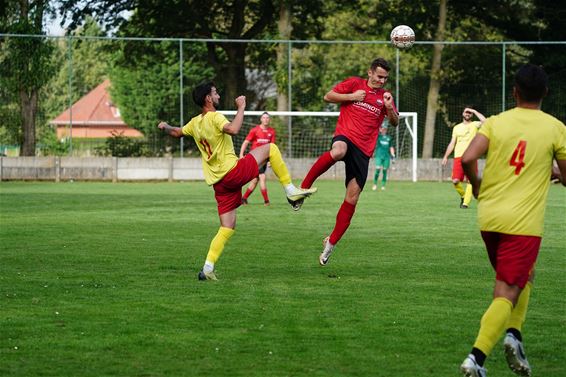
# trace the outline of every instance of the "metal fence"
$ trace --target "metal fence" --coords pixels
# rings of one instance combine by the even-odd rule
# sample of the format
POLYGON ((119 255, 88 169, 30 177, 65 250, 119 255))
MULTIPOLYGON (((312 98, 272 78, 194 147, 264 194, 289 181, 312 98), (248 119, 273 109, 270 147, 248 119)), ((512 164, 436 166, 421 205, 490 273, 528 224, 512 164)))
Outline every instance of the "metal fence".
MULTIPOLYGON (((324 103, 321 97, 339 81, 349 76, 365 76, 370 62, 377 56, 385 57, 393 66, 387 87, 393 92, 399 111, 419 113, 419 154, 422 148, 429 82, 433 42, 417 42, 409 51, 398 51, 386 41, 321 41, 122 38, 79 36, 56 37, 17 35, 0 35, 0 54, 3 64, 14 64, 8 59, 10 43, 24 39, 35 39, 52 46, 52 55, 49 59, 53 74, 40 88, 37 115, 38 155, 106 155, 117 153, 105 138, 79 138, 76 119, 81 115, 70 110, 89 92, 106 79, 110 80, 109 98, 127 124, 142 131, 145 137, 129 144, 129 155, 158 156, 191 156, 196 154, 193 140, 172 140, 157 133, 154 127, 160 119, 181 126, 198 112, 190 97, 192 87, 205 78, 214 78, 224 98, 234 92, 235 82, 242 79, 238 74, 243 74, 244 85, 250 110, 335 111, 337 106, 324 103), (66 111, 70 112, 63 138, 54 138, 54 119, 66 111), (234 67, 222 46, 245 46, 236 60, 240 69, 234 67), (209 51, 212 47, 223 60, 215 65, 209 59, 209 51)), ((463 108, 470 103, 487 117, 514 106, 511 91, 513 75, 519 65, 541 58, 551 48, 553 55, 566 56, 566 41, 540 42, 445 42, 440 78, 441 84, 432 157, 441 157, 451 137, 451 126, 460 122, 463 108)), ((5 155, 16 154, 21 120, 17 93, 0 86, 0 149, 5 155)), ((547 70, 551 80, 550 95, 543 103, 543 110, 566 122, 566 63, 557 63, 547 70)), ((274 118, 280 147, 288 156, 300 157, 301 149, 289 148, 301 144, 301 127, 313 127, 305 117, 274 118)), ((256 123, 258 119, 247 119, 242 134, 256 123)), ((231 97, 222 102, 226 110, 233 109, 231 97)), ((333 132, 333 124, 320 126, 325 133, 333 132)))

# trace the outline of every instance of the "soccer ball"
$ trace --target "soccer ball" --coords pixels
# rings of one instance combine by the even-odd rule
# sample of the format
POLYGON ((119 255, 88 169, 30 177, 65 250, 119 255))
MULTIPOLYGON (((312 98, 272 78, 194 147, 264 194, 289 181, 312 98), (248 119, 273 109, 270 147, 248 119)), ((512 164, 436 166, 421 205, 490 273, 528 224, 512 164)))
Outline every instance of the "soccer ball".
POLYGON ((409 49, 414 44, 415 40, 415 34, 412 28, 406 25, 399 25, 392 30, 390 37, 391 42, 396 48, 401 49, 409 49))

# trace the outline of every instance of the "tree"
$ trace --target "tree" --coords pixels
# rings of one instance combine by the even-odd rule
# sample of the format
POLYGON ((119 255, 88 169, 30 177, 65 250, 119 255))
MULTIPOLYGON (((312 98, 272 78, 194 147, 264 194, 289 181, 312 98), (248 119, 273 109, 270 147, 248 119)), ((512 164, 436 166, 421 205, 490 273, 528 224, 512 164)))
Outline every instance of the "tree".
POLYGON ((21 150, 20 154, 24 156, 34 156, 36 145, 36 123, 39 106, 38 107, 39 93, 53 74, 55 69, 50 58, 55 47, 46 39, 39 36, 43 34, 43 19, 50 10, 48 0, 39 0, 31 2, 27 0, 21 0, 17 2, 9 2, 8 9, 1 22, 2 29, 15 34, 34 34, 38 37, 9 38, 2 43, 2 52, 0 58, 0 81, 7 90, 17 96, 21 120, 21 131, 20 140, 21 150))
MULTIPOLYGON (((440 79, 442 52, 444 46, 440 43, 436 43, 434 46, 434 51, 432 61, 432 65, 430 77, 430 84, 427 99, 427 106, 425 128, 425 133, 422 156, 424 158, 432 158, 433 152, 433 146, 436 122, 436 117, 438 106, 438 100, 441 82, 440 79)), ((443 41, 444 39, 446 24, 447 4, 447 0, 440 0, 438 22, 436 36, 436 41, 443 41)))

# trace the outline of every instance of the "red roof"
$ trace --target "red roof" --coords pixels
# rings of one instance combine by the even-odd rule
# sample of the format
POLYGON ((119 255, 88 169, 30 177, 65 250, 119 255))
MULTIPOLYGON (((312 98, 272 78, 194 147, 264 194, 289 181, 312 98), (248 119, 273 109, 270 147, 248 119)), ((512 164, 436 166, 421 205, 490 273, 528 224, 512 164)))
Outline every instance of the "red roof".
POLYGON ((77 132, 81 128, 90 128, 91 130, 88 136, 79 132, 76 137, 94 137, 93 131, 100 137, 100 134, 109 137, 112 130, 122 130, 126 132, 125 136, 143 136, 141 132, 125 124, 121 117, 118 109, 111 101, 108 91, 110 84, 110 80, 105 81, 74 103, 71 108, 66 110, 55 118, 51 123, 58 126, 58 134, 64 132, 62 126, 68 126, 71 122, 77 132))

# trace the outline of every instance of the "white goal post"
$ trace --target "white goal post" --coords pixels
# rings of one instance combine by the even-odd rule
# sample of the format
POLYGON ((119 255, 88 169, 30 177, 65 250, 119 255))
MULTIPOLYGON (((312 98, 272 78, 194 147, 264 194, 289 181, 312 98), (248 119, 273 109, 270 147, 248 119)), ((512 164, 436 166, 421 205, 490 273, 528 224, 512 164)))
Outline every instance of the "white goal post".
MULTIPOLYGON (((284 117, 286 120, 287 136, 282 138, 285 145, 283 149, 288 151, 288 155, 292 157, 297 154, 296 147, 298 141, 292 139, 304 137, 301 132, 301 127, 304 127, 296 119, 310 117, 308 118, 332 119, 331 126, 324 129, 324 135, 316 134, 313 137, 320 139, 324 137, 331 139, 337 116, 338 118, 339 112, 314 111, 269 111, 271 118, 284 117)), ((417 112, 400 112, 400 125, 390 130, 389 134, 393 136, 395 140, 395 144, 396 154, 398 158, 406 158, 411 160, 412 179, 413 183, 417 181, 417 147, 418 143, 417 136, 417 112)), ((250 127, 255 124, 259 124, 259 118, 265 111, 245 111, 244 117, 244 124, 250 127)), ((237 112, 233 110, 221 110, 219 112, 225 115, 232 116, 237 112)), ((317 157, 320 153, 313 151, 317 157)), ((276 142, 279 144, 282 139, 280 139, 276 142)), ((245 134, 239 137, 245 137, 245 134)))

